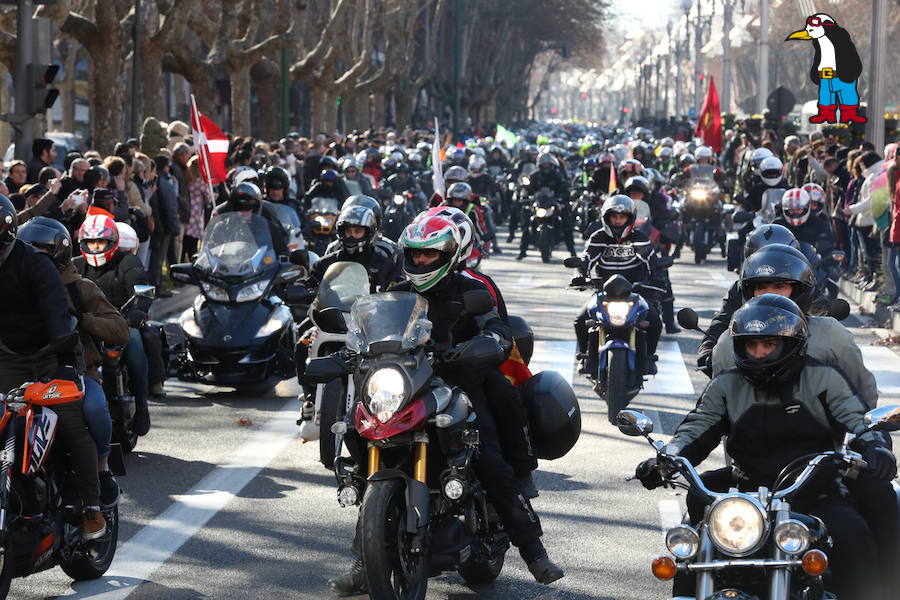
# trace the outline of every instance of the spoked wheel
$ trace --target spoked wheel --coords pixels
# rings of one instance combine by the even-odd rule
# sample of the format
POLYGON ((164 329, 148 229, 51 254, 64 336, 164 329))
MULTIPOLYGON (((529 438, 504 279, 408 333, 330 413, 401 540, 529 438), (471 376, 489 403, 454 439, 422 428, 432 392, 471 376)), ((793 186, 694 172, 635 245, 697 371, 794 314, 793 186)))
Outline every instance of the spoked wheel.
POLYGON ((421 600, 425 597, 428 579, 427 559, 424 552, 414 556, 409 550, 409 536, 405 531, 406 509, 404 485, 401 481, 395 479, 370 483, 366 491, 361 508, 363 556, 370 597, 382 600, 421 600))
POLYGON ((107 531, 104 536, 96 540, 86 543, 83 555, 79 558, 60 565, 63 571, 74 580, 79 581, 96 579, 104 575, 112 563, 115 553, 117 544, 119 523, 117 505, 102 511, 107 524, 107 531))

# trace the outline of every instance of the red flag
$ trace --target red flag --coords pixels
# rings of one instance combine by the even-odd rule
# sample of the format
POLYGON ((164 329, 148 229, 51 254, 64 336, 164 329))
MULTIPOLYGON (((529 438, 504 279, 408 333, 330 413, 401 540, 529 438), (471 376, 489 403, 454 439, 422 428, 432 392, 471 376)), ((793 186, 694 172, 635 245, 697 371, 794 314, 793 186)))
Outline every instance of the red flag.
POLYGON ((195 148, 200 156, 200 164, 201 174, 205 182, 211 185, 224 182, 227 174, 226 163, 230 140, 215 123, 198 111, 193 95, 191 95, 192 106, 191 118, 195 148))
POLYGON ((608 190, 608 194, 612 194, 617 189, 618 185, 616 177, 615 163, 610 163, 610 172, 608 190))
POLYGON ((723 146, 722 141, 723 134, 721 120, 720 102, 714 82, 714 78, 710 76, 710 85, 696 126, 695 135, 702 137, 705 145, 709 146, 716 152, 720 152, 723 146))

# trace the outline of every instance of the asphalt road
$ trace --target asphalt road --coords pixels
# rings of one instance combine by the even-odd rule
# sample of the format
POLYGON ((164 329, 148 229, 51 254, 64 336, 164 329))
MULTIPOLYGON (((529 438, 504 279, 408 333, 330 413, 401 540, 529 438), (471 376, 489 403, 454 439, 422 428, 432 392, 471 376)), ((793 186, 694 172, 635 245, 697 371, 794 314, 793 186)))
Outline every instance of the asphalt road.
MULTIPOLYGON (((300 444, 295 425, 298 387, 295 381, 284 381, 266 396, 246 397, 229 390, 171 381, 167 385, 168 399, 151 403, 153 428, 126 460, 128 475, 119 479, 125 493, 120 505, 121 525, 118 555, 108 576, 98 581, 73 585, 59 568, 14 582, 10 598, 130 598, 136 600, 224 598, 328 598, 327 579, 342 572, 347 564, 355 510, 338 506, 333 476, 317 463, 317 446, 300 444)), ((432 579, 427 597, 432 600, 503 599, 631 599, 666 598, 670 586, 652 579, 649 562, 664 549, 661 526, 680 517, 682 495, 666 490, 646 491, 637 483, 623 480, 652 451, 643 440, 625 437, 607 422, 606 406, 574 371, 574 338, 571 321, 588 294, 565 289, 571 273, 561 265, 563 254, 558 249, 551 264, 542 264, 534 251, 524 262, 514 261, 514 249, 504 244, 505 252, 482 266, 497 281, 513 313, 526 317, 540 342, 536 359, 572 378, 583 412, 583 431, 579 443, 564 459, 542 463, 534 478, 542 494, 533 504, 542 518, 545 543, 555 561, 566 570, 565 578, 548 587, 535 584, 515 551, 510 552, 500 578, 491 586, 468 587, 455 573, 432 579)), ((692 370, 699 334, 688 332, 663 337, 664 370, 631 405, 653 417, 664 440, 694 403, 707 378, 692 370)), ((704 322, 712 315, 733 278, 719 257, 695 267, 688 252, 671 270, 678 307, 693 306, 704 322)), ((860 344, 867 345, 875 338, 871 330, 859 329, 860 344)), ((704 466, 720 467, 723 456, 717 452, 704 466)), ((896 392, 896 382, 885 380, 885 387, 896 392)))

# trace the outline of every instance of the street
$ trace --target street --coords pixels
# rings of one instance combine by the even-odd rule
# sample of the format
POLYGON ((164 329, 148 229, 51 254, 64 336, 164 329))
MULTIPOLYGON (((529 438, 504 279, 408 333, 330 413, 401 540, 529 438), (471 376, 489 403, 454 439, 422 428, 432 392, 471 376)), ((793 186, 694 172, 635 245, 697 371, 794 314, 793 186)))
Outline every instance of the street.
MULTIPOLYGON (((165 401, 151 401, 152 430, 125 461, 129 475, 118 478, 125 493, 120 504, 119 550, 110 571, 100 580, 75 585, 59 568, 13 582, 11 599, 74 598, 185 600, 201 598, 329 598, 326 581, 346 569, 356 511, 337 505, 334 477, 318 463, 317 444, 301 444, 296 432, 298 383, 286 380, 265 396, 248 397, 206 386, 169 381, 165 401)), ((661 528, 680 519, 684 495, 667 490, 645 491, 638 482, 624 482, 637 463, 652 454, 644 439, 626 437, 607 422, 606 406, 575 371, 575 347, 572 320, 589 294, 565 289, 572 272, 561 265, 564 252, 557 248, 552 264, 542 264, 535 250, 521 263, 513 259, 517 245, 503 244, 504 253, 482 264, 503 291, 510 313, 526 317, 537 339, 532 371, 553 367, 572 381, 581 404, 583 429, 580 441, 564 459, 542 463, 534 476, 541 495, 533 504, 541 518, 550 556, 567 571, 565 578, 548 587, 536 584, 513 548, 499 579, 493 585, 472 588, 454 573, 430 580, 429 600, 499 599, 643 599, 667 597, 671 584, 656 581, 650 573, 650 561, 664 549, 661 528)), ((664 440, 692 407, 707 378, 693 370, 699 333, 683 332, 674 336, 662 335, 658 377, 650 379, 631 406, 651 416, 664 440)), ((734 278, 716 253, 706 265, 695 266, 688 250, 671 270, 677 308, 695 307, 704 327, 734 278)), ((872 330, 853 329, 883 392, 882 404, 900 394, 900 377, 889 363, 897 358, 888 349, 872 347, 872 330)), ((720 450, 703 465, 714 468, 723 464, 720 450)), ((848 318, 851 328, 861 324, 857 317, 848 318)))

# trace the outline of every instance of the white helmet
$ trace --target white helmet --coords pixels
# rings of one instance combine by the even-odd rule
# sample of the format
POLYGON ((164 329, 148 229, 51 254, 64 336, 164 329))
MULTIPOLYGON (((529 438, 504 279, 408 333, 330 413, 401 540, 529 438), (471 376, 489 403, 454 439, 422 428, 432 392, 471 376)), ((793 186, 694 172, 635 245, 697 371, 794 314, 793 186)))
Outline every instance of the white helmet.
POLYGON ((116 222, 116 226, 119 234, 119 249, 127 253, 136 254, 140 242, 136 232, 129 224, 121 222, 116 222))
POLYGON ((783 165, 780 159, 774 156, 769 156, 761 161, 759 165, 759 174, 763 182, 769 186, 774 186, 782 179, 783 173, 783 165))
POLYGON ((470 258, 477 240, 477 234, 471 219, 463 212, 455 207, 445 206, 439 206, 431 209, 418 215, 415 220, 435 216, 442 216, 450 219, 458 228, 460 235, 460 242, 459 267, 464 268, 466 260, 470 258))
POLYGON ((234 187, 244 182, 257 183, 259 177, 257 171, 252 168, 247 167, 242 169, 238 169, 235 173, 233 183, 234 187))
POLYGON ((793 188, 786 191, 783 195, 781 201, 782 212, 787 221, 794 226, 799 226, 804 224, 808 221, 811 212, 810 207, 810 197, 806 191, 800 188, 793 188))
POLYGON ((476 155, 472 155, 469 160, 468 165, 468 169, 470 174, 475 175, 480 174, 486 166, 486 160, 480 156, 476 155))
POLYGON ((694 156, 698 160, 703 159, 707 159, 712 160, 713 156, 712 148, 708 146, 700 146, 695 152, 694 156))
POLYGON ((772 152, 767 148, 761 148, 753 149, 750 159, 751 168, 758 171, 760 165, 762 161, 766 158, 774 156, 772 152))

